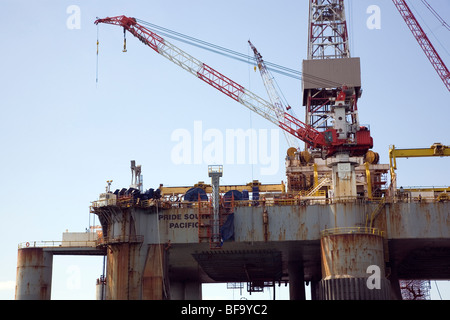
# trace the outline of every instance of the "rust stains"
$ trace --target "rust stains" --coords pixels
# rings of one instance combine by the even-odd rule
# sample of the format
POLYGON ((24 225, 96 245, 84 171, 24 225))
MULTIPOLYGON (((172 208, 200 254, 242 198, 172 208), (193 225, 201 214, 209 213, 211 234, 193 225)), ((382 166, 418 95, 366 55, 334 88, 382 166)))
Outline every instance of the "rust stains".
POLYGON ((142 283, 143 291, 143 295, 142 299, 147 300, 162 300, 164 297, 163 291, 164 279, 164 264, 166 253, 163 245, 149 245, 148 248, 146 261, 143 274, 143 285, 142 283))
POLYGON ((367 268, 371 265, 377 265, 382 271, 384 275, 384 257, 383 238, 379 236, 371 234, 339 234, 322 237, 321 241, 322 275, 325 279, 331 278, 352 277, 367 277, 367 268))
POLYGON ((53 259, 52 253, 44 251, 43 248, 23 248, 18 250, 15 299, 20 300, 24 299, 41 300, 49 300, 51 296, 52 265, 53 259))

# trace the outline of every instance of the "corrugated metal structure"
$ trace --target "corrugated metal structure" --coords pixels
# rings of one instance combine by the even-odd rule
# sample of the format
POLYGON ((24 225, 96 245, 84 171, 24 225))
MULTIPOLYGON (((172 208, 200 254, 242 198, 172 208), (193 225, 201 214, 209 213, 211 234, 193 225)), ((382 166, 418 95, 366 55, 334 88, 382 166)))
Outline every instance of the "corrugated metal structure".
POLYGON ((339 229, 334 229, 330 232, 325 231, 321 241, 322 280, 320 282, 320 298, 324 300, 386 300, 390 299, 390 284, 385 275, 385 261, 383 237, 377 230, 372 229, 360 230, 357 228, 344 228, 344 230, 339 229), (377 272, 372 280, 372 271, 377 272))
POLYGON ((306 76, 302 77, 302 80, 303 98, 304 96, 303 105, 307 106, 308 90, 312 89, 311 96, 316 96, 319 91, 317 88, 328 88, 333 87, 333 84, 344 84, 348 86, 357 88, 357 93, 358 95, 361 88, 361 75, 360 58, 357 57, 353 58, 329 59, 319 59, 303 60, 302 65, 302 71, 306 76))

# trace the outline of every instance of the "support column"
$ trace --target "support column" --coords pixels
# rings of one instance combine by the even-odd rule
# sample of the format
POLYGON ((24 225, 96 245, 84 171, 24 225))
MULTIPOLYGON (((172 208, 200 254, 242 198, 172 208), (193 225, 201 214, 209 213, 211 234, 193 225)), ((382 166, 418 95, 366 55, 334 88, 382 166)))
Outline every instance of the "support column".
POLYGON ((142 286, 141 279, 141 275, 142 265, 140 261, 140 245, 128 243, 108 244, 107 260, 106 283, 106 300, 138 300, 142 299, 142 294, 141 290, 142 286))
POLYGON ((222 176, 223 170, 223 166, 219 165, 208 165, 208 173, 210 178, 211 176, 212 194, 213 220, 212 221, 212 233, 211 244, 220 244, 220 228, 219 207, 220 207, 219 203, 220 199, 219 192, 219 180, 222 176))
POLYGON ((383 243, 383 238, 377 234, 367 233, 357 233, 357 228, 346 233, 325 235, 321 239, 322 277, 320 284, 320 299, 325 300, 390 300, 390 284, 385 275, 383 243))
POLYGON ((168 282, 167 269, 167 265, 166 261, 167 255, 163 244, 149 244, 147 254, 143 275, 143 283, 142 285, 143 295, 142 299, 147 300, 163 300, 169 297, 167 282, 168 282))
POLYGON ((171 281, 170 286, 171 300, 202 300, 202 283, 195 281, 171 281))
POLYGON ((289 283, 289 288, 290 300, 306 300, 303 265, 301 261, 289 261, 288 265, 289 283))
POLYGON ((329 165, 332 169, 333 200, 342 201, 351 201, 357 198, 355 167, 356 163, 350 161, 349 155, 345 153, 341 153, 336 155, 335 157, 329 165))
POLYGON ((311 300, 318 300, 320 299, 319 294, 320 289, 319 288, 320 282, 316 280, 311 280, 310 284, 311 288, 310 290, 311 296, 311 300))
POLYGON ((109 245, 106 277, 107 281, 106 288, 106 300, 162 300, 168 297, 167 274, 166 252, 163 244, 150 244, 145 247, 140 244, 123 243, 119 244, 109 245))
POLYGON ((391 273, 389 277, 390 282, 391 286, 391 299, 394 300, 402 300, 402 295, 401 291, 400 284, 397 274, 397 268, 394 266, 392 266, 391 269, 391 273))
POLYGON ((15 300, 50 300, 51 296, 52 264, 53 260, 53 256, 52 252, 46 251, 42 248, 24 248, 18 250, 18 255, 16 281, 15 300))

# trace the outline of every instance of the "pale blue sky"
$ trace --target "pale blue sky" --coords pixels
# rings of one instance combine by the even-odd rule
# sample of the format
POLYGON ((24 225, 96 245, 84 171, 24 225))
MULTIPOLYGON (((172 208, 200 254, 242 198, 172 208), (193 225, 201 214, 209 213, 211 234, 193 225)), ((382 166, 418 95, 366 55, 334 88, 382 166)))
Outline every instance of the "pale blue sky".
MULTIPOLYGON (((115 26, 101 25, 99 29, 100 49, 97 85, 96 79, 96 17, 128 15, 243 53, 250 54, 247 42, 250 38, 266 60, 300 71, 302 59, 306 59, 308 2, 288 0, 266 1, 243 0, 213 1, 200 0, 108 1, 72 1, 62 0, 32 1, 2 0, 0 4, 1 48, 1 93, 0 143, 3 154, 0 163, 1 236, 3 245, 0 270, 0 299, 13 299, 18 243, 33 240, 60 240, 63 231, 84 231, 89 224, 89 205, 104 189, 106 180, 114 179, 113 188, 127 187, 130 183, 130 159, 142 165, 145 187, 192 185, 199 181, 208 181, 207 164, 177 165, 171 161, 171 151, 175 144, 170 138, 175 129, 184 129, 193 132, 194 121, 202 121, 203 129, 273 129, 274 126, 161 57, 128 34, 128 53, 122 53, 123 31, 115 26), (66 11, 70 5, 78 5, 81 14, 80 29, 68 29, 66 23, 70 15, 66 11)), ((383 163, 387 163, 389 145, 394 144, 399 148, 429 146, 435 142, 448 143, 449 93, 436 73, 390 0, 346 1, 351 45, 351 55, 361 57, 363 95, 358 103, 360 123, 370 124, 375 151, 379 152, 383 163), (367 9, 372 4, 381 8, 381 30, 371 30, 366 27, 367 9)), ((100 258, 56 257, 54 267, 53 298, 94 298, 94 285, 102 266, 100 258), (73 269, 72 265, 82 270, 82 283, 79 288, 67 290, 67 278, 73 269)), ((434 159, 403 159, 398 162, 399 185, 449 185, 449 158, 434 159)), ((260 76, 247 64, 174 42, 186 51, 263 97, 267 97, 260 76)), ((258 178, 262 183, 278 183, 285 178, 284 168, 285 144, 280 133, 279 170, 273 175, 258 176, 261 165, 230 165, 224 168, 223 184, 242 184, 258 178)), ((450 65, 450 34, 419 1, 413 0, 413 4, 426 24, 424 28, 444 61, 450 65)), ((300 81, 276 75, 278 83, 300 120, 304 118, 300 81)), ((428 0, 446 21, 450 22, 450 2, 441 0, 428 0)), ((440 290, 444 299, 450 299, 450 286, 445 282, 440 290)))

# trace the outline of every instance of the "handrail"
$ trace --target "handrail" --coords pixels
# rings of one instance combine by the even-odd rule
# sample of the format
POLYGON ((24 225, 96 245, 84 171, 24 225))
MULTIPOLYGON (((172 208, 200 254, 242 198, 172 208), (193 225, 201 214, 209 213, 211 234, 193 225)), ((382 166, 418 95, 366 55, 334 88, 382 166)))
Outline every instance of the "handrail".
POLYGON ((18 246, 19 249, 24 248, 57 248, 59 247, 64 248, 87 247, 96 247, 98 242, 97 239, 96 240, 78 241, 30 241, 19 243, 18 246))
POLYGON ((98 246, 113 243, 142 243, 144 239, 144 235, 134 235, 136 236, 131 236, 103 237, 93 240, 85 240, 75 241, 77 240, 69 241, 31 241, 19 243, 18 246, 19 249, 26 248, 71 248, 90 247, 94 248, 98 246))
POLYGON ((331 235, 348 234, 371 234, 375 235, 384 236, 384 231, 381 230, 377 228, 362 227, 358 227, 354 226, 356 227, 340 227, 325 229, 321 231, 321 236, 323 237, 331 235))
MULTIPOLYGON (((374 197, 370 199, 366 197, 354 196, 335 197, 331 199, 326 197, 326 190, 317 190, 313 196, 306 196, 306 191, 287 193, 281 195, 281 197, 276 197, 260 195, 260 199, 254 200, 234 200, 235 206, 263 206, 297 205, 306 203, 311 200, 318 204, 347 203, 375 203, 383 201, 384 197, 378 198, 374 197)), ((198 202, 183 201, 145 200, 138 201, 130 197, 122 197, 124 198, 92 201, 90 208, 92 213, 95 213, 95 209, 110 206, 125 208, 135 207, 142 208, 148 208, 157 206, 163 209, 169 209, 174 207, 181 208, 197 208, 198 202)), ((444 195, 442 196, 437 195, 431 196, 424 194, 420 196, 409 197, 407 202, 422 202, 426 203, 431 202, 447 201, 449 197, 443 191, 444 195)), ((404 194, 408 193, 411 190, 404 188, 404 194)), ((395 202, 406 202, 398 198, 395 202)), ((393 200, 385 199, 388 204, 393 200)))
MULTIPOLYGON (((370 220, 368 221, 366 221, 366 228, 367 226, 367 222, 369 222, 369 227, 370 229, 373 225, 375 218, 380 214, 384 207, 386 202, 386 198, 382 198, 382 199, 378 204, 374 211, 372 212, 370 216, 370 220)), ((367 214, 367 218, 369 217, 367 214)))
POLYGON ((320 188, 331 181, 329 176, 325 174, 317 184, 315 184, 308 189, 309 190, 304 190, 300 191, 300 195, 306 197, 310 197, 315 195, 312 194, 318 195, 318 192, 320 188))

